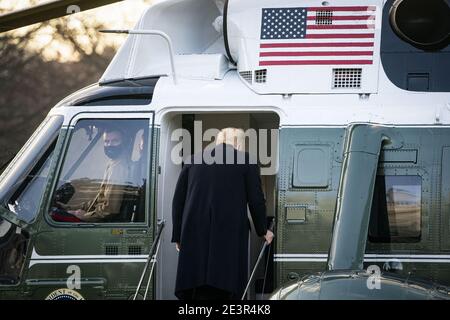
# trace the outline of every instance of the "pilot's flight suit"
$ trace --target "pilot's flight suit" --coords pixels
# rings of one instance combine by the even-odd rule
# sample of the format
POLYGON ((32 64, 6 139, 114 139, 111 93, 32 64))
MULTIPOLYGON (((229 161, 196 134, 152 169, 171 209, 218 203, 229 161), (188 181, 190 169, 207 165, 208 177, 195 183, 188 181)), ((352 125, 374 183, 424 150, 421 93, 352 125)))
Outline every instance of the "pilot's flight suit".
POLYGON ((83 217, 83 221, 95 222, 100 221, 104 221, 111 218, 120 213, 121 207, 128 191, 130 185, 132 185, 131 172, 131 162, 122 158, 114 160, 110 160, 107 165, 101 184, 95 196, 92 200, 76 204, 78 202, 75 197, 71 199, 72 205, 65 205, 64 210, 76 210, 80 209, 86 212, 83 217))
POLYGON ((130 183, 129 176, 131 171, 130 164, 127 160, 119 159, 117 160, 111 160, 108 164, 98 194, 93 200, 83 204, 82 208, 86 213, 83 220, 88 221, 98 221, 120 213, 120 210, 126 189, 126 185, 130 183))

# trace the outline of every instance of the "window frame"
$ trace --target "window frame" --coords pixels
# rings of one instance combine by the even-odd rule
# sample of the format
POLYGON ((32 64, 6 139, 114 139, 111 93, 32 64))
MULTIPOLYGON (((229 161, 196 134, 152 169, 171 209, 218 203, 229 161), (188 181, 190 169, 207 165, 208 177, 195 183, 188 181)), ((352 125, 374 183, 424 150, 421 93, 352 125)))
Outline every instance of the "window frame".
POLYGON ((154 179, 152 172, 153 164, 154 115, 154 111, 145 112, 141 111, 134 112, 130 111, 103 111, 101 112, 84 112, 77 114, 70 120, 65 141, 55 170, 54 177, 49 193, 48 202, 45 208, 44 216, 46 221, 50 226, 58 228, 88 227, 97 228, 128 228, 126 229, 149 227, 152 225, 152 203, 153 199, 152 190, 153 179, 154 179), (68 222, 53 221, 49 213, 50 206, 56 190, 57 184, 60 178, 76 125, 81 120, 148 120, 148 145, 146 166, 148 166, 147 175, 147 182, 145 187, 146 201, 145 200, 144 214, 145 220, 141 222, 68 222))

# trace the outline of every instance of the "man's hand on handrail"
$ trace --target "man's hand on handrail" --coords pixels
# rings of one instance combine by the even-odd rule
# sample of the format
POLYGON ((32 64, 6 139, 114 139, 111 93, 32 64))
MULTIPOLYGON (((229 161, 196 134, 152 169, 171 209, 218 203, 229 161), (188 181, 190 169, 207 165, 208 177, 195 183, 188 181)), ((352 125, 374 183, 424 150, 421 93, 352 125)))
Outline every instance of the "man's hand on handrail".
POLYGON ((268 230, 267 229, 266 235, 265 233, 264 237, 268 245, 270 245, 274 237, 274 235, 272 231, 268 230))

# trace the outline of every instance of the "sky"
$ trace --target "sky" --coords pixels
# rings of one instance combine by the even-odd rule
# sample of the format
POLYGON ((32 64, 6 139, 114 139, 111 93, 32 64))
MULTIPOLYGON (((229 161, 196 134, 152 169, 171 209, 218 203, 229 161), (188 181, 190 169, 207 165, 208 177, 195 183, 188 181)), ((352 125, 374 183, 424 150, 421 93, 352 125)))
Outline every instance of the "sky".
MULTIPOLYGON (((107 28, 116 29, 124 29, 131 28, 138 22, 139 18, 146 8, 150 5, 165 0, 124 0, 124 1, 75 14, 69 16, 67 23, 73 28, 77 28, 80 23, 97 21, 103 23, 107 28)), ((35 50, 43 49, 43 55, 46 60, 57 60, 62 62, 71 61, 76 61, 77 57, 69 46, 63 44, 57 41, 53 37, 53 33, 51 28, 44 28, 33 39, 29 44, 30 49, 35 50)), ((49 0, 0 0, 0 9, 6 9, 8 12, 29 7, 32 3, 39 4, 47 2, 49 0)), ((101 38, 105 47, 111 45, 117 48, 125 41, 126 37, 122 35, 112 34, 104 34, 101 38)), ((78 40, 82 44, 88 40, 81 34, 78 40)), ((23 28, 15 31, 18 36, 27 29, 23 28)))

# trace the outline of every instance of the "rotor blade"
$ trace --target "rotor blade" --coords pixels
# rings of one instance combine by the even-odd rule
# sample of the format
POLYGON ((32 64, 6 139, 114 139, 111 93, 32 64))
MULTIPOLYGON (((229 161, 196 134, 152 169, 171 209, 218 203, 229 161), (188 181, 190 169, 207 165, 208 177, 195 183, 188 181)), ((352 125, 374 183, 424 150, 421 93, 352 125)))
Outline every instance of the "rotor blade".
POLYGON ((122 0, 57 0, 48 2, 28 8, 1 15, 0 16, 0 32, 3 32, 37 23, 64 16, 74 13, 95 8, 117 2, 124 1, 122 0))

